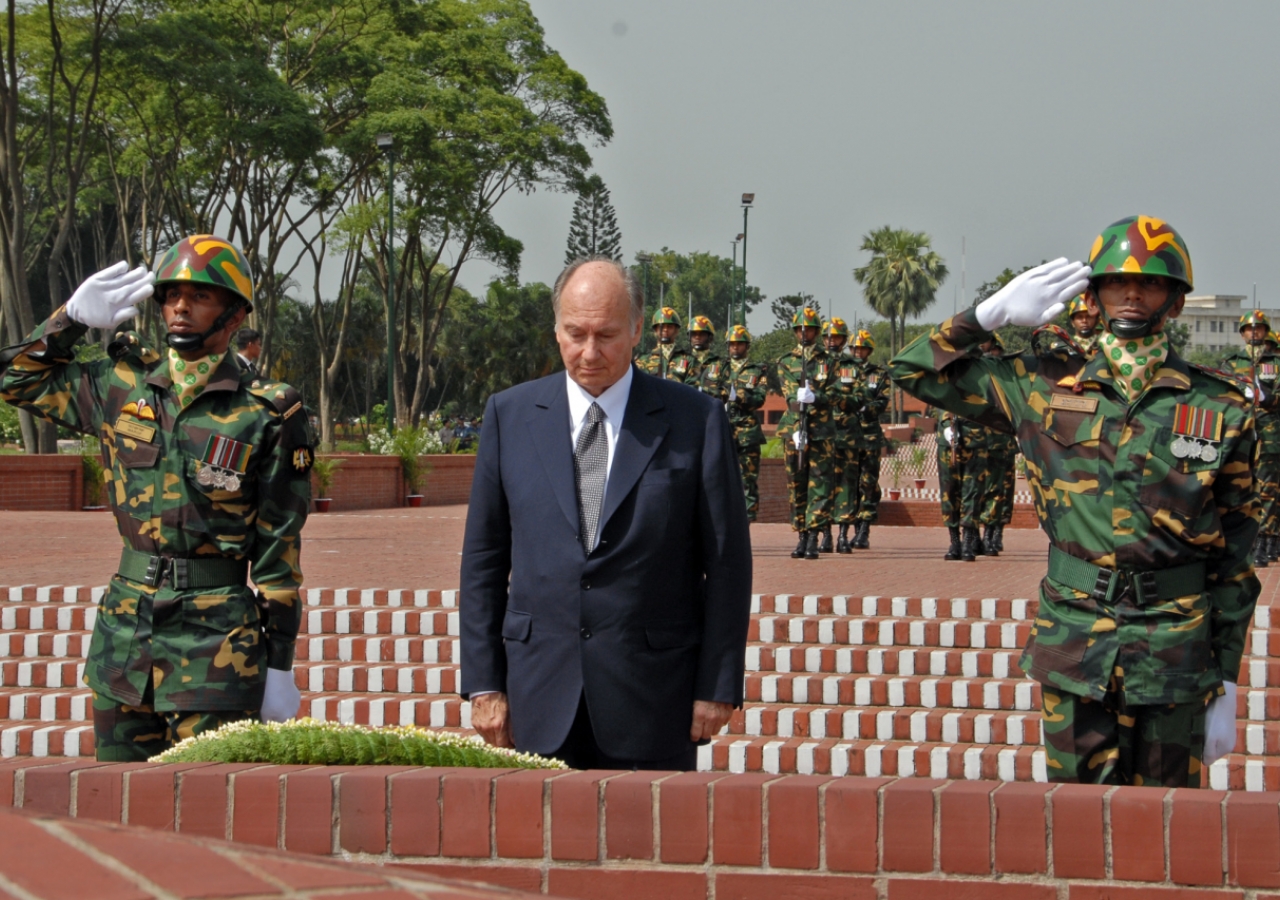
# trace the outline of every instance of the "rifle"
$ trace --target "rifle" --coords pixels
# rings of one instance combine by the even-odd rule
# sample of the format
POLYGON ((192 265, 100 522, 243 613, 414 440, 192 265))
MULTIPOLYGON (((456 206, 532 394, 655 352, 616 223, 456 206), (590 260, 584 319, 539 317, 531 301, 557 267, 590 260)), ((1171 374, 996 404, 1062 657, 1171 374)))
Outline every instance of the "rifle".
MULTIPOLYGON (((797 433, 801 437, 797 448, 798 456, 797 472, 804 476, 802 483, 808 483, 808 477, 809 457, 807 452, 808 438, 808 404, 800 403, 799 417, 797 433)), ((809 381, 808 370, 808 358, 803 344, 801 344, 801 386, 806 387, 809 381)))

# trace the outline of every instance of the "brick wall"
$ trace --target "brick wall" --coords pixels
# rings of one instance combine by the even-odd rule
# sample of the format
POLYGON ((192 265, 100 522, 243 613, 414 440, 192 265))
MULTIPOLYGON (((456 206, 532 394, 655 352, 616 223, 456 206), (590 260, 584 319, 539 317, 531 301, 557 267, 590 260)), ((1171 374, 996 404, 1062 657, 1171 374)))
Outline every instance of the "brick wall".
POLYGON ((82 461, 79 455, 0 455, 0 510, 36 511, 78 511, 85 505, 82 461))
POLYGON ((1196 900, 1275 900, 1280 883, 1280 794, 1146 788, 712 773, 548 772, 387 767, 337 768, 194 764, 158 767, 24 759, 0 763, 0 802, 34 812, 117 822, 327 856, 390 864, 568 897, 689 898, 856 898, 901 900, 942 898, 1196 900))

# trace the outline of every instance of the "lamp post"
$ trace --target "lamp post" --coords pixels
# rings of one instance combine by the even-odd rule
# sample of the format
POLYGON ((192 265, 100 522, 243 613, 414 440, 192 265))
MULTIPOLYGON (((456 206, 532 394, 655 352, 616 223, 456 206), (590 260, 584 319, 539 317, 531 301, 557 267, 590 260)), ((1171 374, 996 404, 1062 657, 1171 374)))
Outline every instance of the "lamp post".
MULTIPOLYGON (((737 275, 737 244, 743 240, 744 235, 740 233, 735 237, 731 243, 733 254, 733 266, 731 270, 732 275, 731 282, 731 298, 728 313, 726 331, 734 325, 734 308, 739 301, 739 285, 737 275)), ((742 324, 745 326, 745 320, 742 324)))
POLYGON ((386 190, 388 201, 387 247, 388 251, 387 312, 387 385, 386 416, 388 433, 394 431, 395 424, 394 389, 395 319, 396 310, 395 291, 394 216, 394 138, 391 134, 383 133, 376 136, 376 145, 387 157, 388 169, 386 190))
POLYGON ((742 267, 741 322, 745 327, 747 310, 746 297, 747 235, 748 227, 748 213, 754 202, 754 193, 743 193, 741 200, 744 217, 744 229, 741 236, 743 244, 742 267))

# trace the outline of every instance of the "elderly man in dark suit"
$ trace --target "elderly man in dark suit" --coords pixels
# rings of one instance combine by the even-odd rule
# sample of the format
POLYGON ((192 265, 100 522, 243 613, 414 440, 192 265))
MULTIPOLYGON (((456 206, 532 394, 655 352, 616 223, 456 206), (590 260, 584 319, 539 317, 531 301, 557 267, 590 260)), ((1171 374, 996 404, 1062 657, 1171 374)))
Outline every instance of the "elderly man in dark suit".
POLYGON ((643 374, 630 363, 642 329, 643 301, 632 273, 610 259, 578 260, 563 271, 553 289, 557 337, 566 371, 491 396, 484 416, 464 542, 461 583, 462 692, 472 703, 472 723, 487 742, 560 758, 576 768, 692 769, 697 763, 696 744, 711 740, 741 703, 751 584, 750 542, 732 434, 722 403, 689 387, 643 374))

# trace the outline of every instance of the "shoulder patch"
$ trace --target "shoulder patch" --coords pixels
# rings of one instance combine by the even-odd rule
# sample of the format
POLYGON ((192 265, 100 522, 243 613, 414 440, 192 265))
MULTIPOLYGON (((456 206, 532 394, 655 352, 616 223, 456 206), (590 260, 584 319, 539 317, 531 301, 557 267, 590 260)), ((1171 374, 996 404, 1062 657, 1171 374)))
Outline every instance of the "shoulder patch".
POLYGON ((283 422, 282 438, 285 448, 293 452, 295 467, 302 471, 309 470, 313 454, 314 442, 310 422, 300 394, 291 386, 285 383, 258 379, 250 383, 247 390, 274 410, 283 422), (304 454, 298 455, 300 450, 306 450, 304 454), (298 465, 304 461, 306 465, 298 465))

